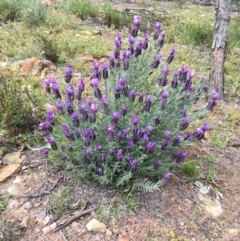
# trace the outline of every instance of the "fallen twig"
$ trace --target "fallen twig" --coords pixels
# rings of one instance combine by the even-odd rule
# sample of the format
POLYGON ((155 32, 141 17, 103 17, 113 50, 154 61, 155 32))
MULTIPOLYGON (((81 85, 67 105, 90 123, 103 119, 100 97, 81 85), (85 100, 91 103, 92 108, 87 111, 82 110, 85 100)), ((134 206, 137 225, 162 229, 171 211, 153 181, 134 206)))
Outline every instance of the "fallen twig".
POLYGON ((30 149, 32 151, 39 151, 45 148, 46 146, 46 145, 39 148, 33 148, 29 146, 29 145, 25 143, 25 144, 29 150, 30 149))
POLYGON ((60 230, 59 233, 61 237, 62 237, 64 241, 68 241, 65 236, 62 230, 60 230))
POLYGON ((52 187, 49 191, 45 191, 41 193, 36 194, 32 194, 24 195, 23 198, 37 198, 45 195, 49 195, 53 190, 59 182, 63 177, 64 176, 61 176, 52 187))
POLYGON ((75 212, 75 214, 71 217, 67 219, 60 221, 58 225, 57 223, 58 226, 52 231, 54 232, 58 231, 67 226, 80 217, 93 211, 97 209, 97 207, 92 207, 94 208, 91 208, 87 210, 75 212))
POLYGON ((234 147, 240 147, 240 143, 235 143, 230 146, 234 147))

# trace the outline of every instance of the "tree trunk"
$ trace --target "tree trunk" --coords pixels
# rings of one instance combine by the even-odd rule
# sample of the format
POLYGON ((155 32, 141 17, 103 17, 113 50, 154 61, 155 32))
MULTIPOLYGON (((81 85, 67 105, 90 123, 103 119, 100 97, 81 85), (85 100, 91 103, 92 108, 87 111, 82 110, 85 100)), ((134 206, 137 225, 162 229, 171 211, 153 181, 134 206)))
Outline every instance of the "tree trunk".
POLYGON ((214 28, 214 32, 212 46, 212 63, 210 76, 209 81, 209 94, 211 95, 213 91, 215 91, 219 92, 220 96, 220 98, 223 98, 224 90, 224 66, 226 46, 226 42, 227 40, 229 27, 230 17, 230 10, 231 0, 217 0, 215 9, 216 11, 216 20, 214 28))

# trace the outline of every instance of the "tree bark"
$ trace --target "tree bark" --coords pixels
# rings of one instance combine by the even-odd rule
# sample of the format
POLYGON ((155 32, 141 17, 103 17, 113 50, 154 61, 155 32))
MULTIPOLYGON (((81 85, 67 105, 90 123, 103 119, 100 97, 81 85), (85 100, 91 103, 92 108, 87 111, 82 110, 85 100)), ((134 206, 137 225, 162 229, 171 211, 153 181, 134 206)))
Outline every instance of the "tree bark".
POLYGON ((215 91, 219 92, 220 96, 220 98, 223 98, 224 90, 224 66, 226 47, 226 43, 228 35, 229 26, 230 18, 230 10, 231 0, 217 0, 215 9, 216 11, 216 20, 214 28, 214 32, 212 44, 212 63, 210 76, 209 81, 209 93, 211 97, 212 92, 215 91))

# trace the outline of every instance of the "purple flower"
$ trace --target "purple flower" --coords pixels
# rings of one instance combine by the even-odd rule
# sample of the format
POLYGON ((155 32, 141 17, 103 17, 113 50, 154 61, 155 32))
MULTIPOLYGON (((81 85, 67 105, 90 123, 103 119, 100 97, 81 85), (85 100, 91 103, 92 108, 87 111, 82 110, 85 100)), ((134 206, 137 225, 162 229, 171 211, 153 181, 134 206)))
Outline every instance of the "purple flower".
POLYGON ((127 107, 124 103, 122 106, 122 113, 121 111, 122 116, 126 116, 127 114, 127 107))
POLYGON ((134 126, 138 125, 139 121, 139 117, 134 115, 131 117, 131 121, 134 126))
POLYGON ((132 151, 132 147, 134 146, 134 142, 132 140, 128 140, 127 145, 127 151, 130 152, 132 151))
POLYGON ((159 31, 161 28, 162 24, 159 22, 157 22, 155 26, 155 28, 153 38, 155 40, 157 40, 159 36, 159 31))
POLYGON ((162 161, 160 160, 159 160, 155 162, 153 166, 154 168, 155 169, 161 165, 162 165, 162 161))
POLYGON ((162 58, 162 56, 160 53, 153 62, 152 62, 150 66, 152 67, 150 68, 157 68, 159 65, 162 58))
POLYGON ((46 92, 49 93, 51 92, 50 83, 51 85, 51 80, 50 79, 46 79, 45 78, 44 83, 46 87, 46 92))
POLYGON ((122 137, 122 132, 120 131, 118 131, 116 135, 117 142, 119 143, 122 139, 123 135, 122 137))
POLYGON ((204 84, 206 81, 206 77, 201 77, 200 81, 198 81, 202 84, 204 84))
POLYGON ((144 40, 142 48, 145 50, 148 48, 148 44, 149 34, 145 33, 144 36, 144 40))
POLYGON ((44 135, 48 135, 49 133, 53 131, 53 129, 50 123, 48 122, 43 122, 41 123, 40 123, 38 127, 39 127, 39 129, 43 131, 44 135))
POLYGON ((107 98, 105 95, 103 98, 102 96, 101 102, 103 106, 104 114, 108 115, 110 112, 108 104, 107 98))
POLYGON ((76 99, 80 101, 82 96, 82 92, 84 91, 84 87, 85 87, 83 78, 80 78, 79 81, 77 90, 76 99))
POLYGON ((123 133, 123 137, 126 138, 129 132, 129 129, 128 128, 124 128, 123 133))
POLYGON ((131 55, 133 55, 134 51, 134 38, 131 36, 128 38, 129 46, 128 50, 130 51, 131 55))
POLYGON ((141 39, 137 44, 136 46, 135 53, 135 57, 139 57, 137 56, 141 55, 142 52, 143 42, 141 39))
POLYGON ((190 132, 188 132, 184 138, 184 140, 192 140, 193 136, 194 135, 190 132))
POLYGON ((114 156, 115 152, 116 151, 112 148, 110 148, 109 151, 110 156, 114 156))
POLYGON ((73 151, 73 147, 71 143, 70 142, 67 146, 69 152, 72 152, 73 151))
POLYGON ((103 79, 107 79, 108 77, 108 67, 109 67, 108 63, 103 63, 102 68, 102 73, 103 79))
POLYGON ((176 151, 173 156, 173 159, 177 160, 176 161, 176 163, 181 163, 187 156, 187 152, 183 151, 176 151))
POLYGON ((169 73, 169 68, 170 67, 166 66, 162 69, 162 75, 160 79, 159 80, 159 86, 166 86, 167 85, 167 81, 168 81, 167 77, 169 73))
POLYGON ((94 89, 94 96, 99 99, 103 98, 102 97, 101 91, 98 86, 99 84, 99 79, 95 78, 93 78, 90 82, 91 85, 94 89))
POLYGON ((162 32, 161 37, 161 38, 158 42, 158 44, 157 44, 159 48, 162 48, 163 44, 164 46, 165 38, 165 32, 162 32))
POLYGON ((54 93, 54 97, 57 99, 60 98, 61 100, 61 96, 58 84, 52 84, 52 89, 54 93))
POLYGON ((135 172, 136 171, 138 166, 137 161, 138 160, 132 159, 129 161, 130 166, 130 170, 131 172, 135 172))
POLYGON ((180 130, 185 130, 188 126, 190 122, 191 121, 189 117, 185 117, 183 121, 180 126, 180 130))
POLYGON ((121 90, 121 86, 119 85, 118 84, 115 88, 115 98, 118 99, 120 98, 121 90))
POLYGON ((86 152, 84 154, 87 158, 91 158, 92 156, 92 151, 88 149, 84 151, 86 152))
POLYGON ((73 112, 73 115, 72 113, 71 118, 73 122, 74 127, 79 127, 79 123, 78 114, 77 112, 73 112))
POLYGON ((160 181, 159 184, 160 187, 164 186, 168 181, 170 179, 171 173, 168 171, 163 177, 160 181))
POLYGON ((162 150, 166 150, 166 149, 169 145, 169 141, 171 134, 171 132, 167 130, 164 135, 164 137, 161 144, 161 148, 162 150))
POLYGON ((83 141, 85 145, 85 146, 89 146, 90 144, 89 136, 90 138, 90 133, 86 128, 82 128, 83 137, 83 141))
POLYGON ((75 139, 74 135, 71 131, 67 131, 66 130, 65 135, 69 140, 74 141, 75 139))
POLYGON ((67 97, 69 101, 73 101, 75 96, 75 91, 71 85, 66 88, 67 97))
POLYGON ((162 119, 161 116, 157 116, 159 117, 155 118, 155 125, 159 125, 160 124, 162 119))
POLYGON ((61 159, 63 160, 63 161, 67 159, 67 157, 66 153, 62 153, 61 159))
POLYGON ((167 100, 167 99, 169 96, 169 94, 167 90, 163 90, 161 96, 162 98, 160 104, 160 110, 164 110, 167 100))
POLYGON ((64 114, 63 105, 61 101, 58 101, 56 104, 57 110, 58 108, 59 113, 63 115, 64 114))
POLYGON ((176 146, 180 144, 179 143, 185 138, 181 135, 177 135, 174 139, 172 143, 172 146, 176 146))
POLYGON ((96 150, 99 152, 101 152, 102 148, 102 145, 98 144, 97 146, 96 144, 96 150))
POLYGON ((139 101, 140 103, 143 102, 144 96, 143 92, 142 94, 141 92, 139 95, 139 101))
POLYGON ((157 143, 154 141, 152 142, 150 142, 148 143, 144 153, 147 155, 148 155, 152 154, 155 148, 157 143))
POLYGON ((121 150, 120 148, 117 152, 117 160, 120 161, 122 160, 123 152, 122 148, 121 150))
POLYGON ((220 95, 219 93, 215 91, 215 92, 212 93, 212 101, 210 101, 206 107, 207 110, 213 111, 213 108, 217 105, 216 101, 219 99, 220 95))
POLYGON ((126 80, 126 79, 122 77, 119 79, 119 83, 121 86, 125 86, 127 81, 126 80))
POLYGON ((130 56, 131 58, 131 52, 129 51, 125 51, 124 53, 123 64, 123 68, 124 70, 128 70, 129 66, 130 56))
POLYGON ((97 167, 97 173, 99 176, 103 176, 103 168, 99 167, 98 169, 97 167))
POLYGON ((147 135, 148 133, 149 137, 153 129, 151 125, 149 124, 146 125, 147 135))
POLYGON ((66 107, 69 114, 70 116, 74 111, 72 106, 72 102, 69 100, 67 100, 66 103, 66 107))
POLYGON ((101 155, 101 161, 103 164, 106 160, 106 156, 103 152, 101 155))
POLYGON ((115 111, 112 113, 112 123, 117 124, 119 119, 120 119, 121 115, 119 112, 115 111))
POLYGON ((98 87, 99 84, 99 80, 96 78, 92 78, 90 82, 91 86, 94 87, 98 87))
POLYGON ((133 103, 134 102, 137 94, 136 90, 131 90, 130 93, 130 99, 133 103))
POLYGON ((191 91, 192 82, 192 78, 195 76, 195 72, 194 71, 190 71, 189 69, 188 73, 189 77, 190 78, 186 79, 185 84, 183 88, 183 92, 184 91, 188 92, 191 91))
POLYGON ((88 117, 87 110, 86 112, 87 107, 86 103, 84 103, 78 106, 78 108, 80 113, 82 117, 83 122, 84 121, 87 121, 88 117))
POLYGON ((49 153, 49 150, 46 148, 45 147, 42 151, 45 157, 47 158, 49 153))
POLYGON ((205 132, 209 130, 210 130, 210 125, 208 123, 204 123, 202 127, 203 132, 205 132))
POLYGON ((68 124, 63 124, 62 127, 65 132, 71 131, 70 130, 68 124))
POLYGON ((177 88, 178 84, 179 72, 177 68, 175 70, 173 79, 171 83, 171 87, 175 89, 177 88))
POLYGON ((144 103, 144 108, 143 109, 148 112, 150 111, 150 108, 152 103, 152 99, 151 95, 148 94, 146 98, 145 105, 144 103))
POLYGON ((135 37, 137 37, 139 29, 139 28, 141 21, 141 16, 137 15, 134 16, 134 21, 133 25, 134 25, 132 32, 132 36, 135 37))
POLYGON ((198 140, 202 140, 204 137, 204 131, 200 128, 198 128, 194 131, 193 136, 194 137, 198 139, 198 140))
POLYGON ((121 41, 117 40, 115 40, 115 46, 114 55, 115 59, 119 59, 120 55, 121 43, 121 41))
POLYGON ((145 143, 149 141, 149 137, 148 134, 144 133, 143 136, 142 141, 143 139, 143 143, 145 143))
POLYGON ((173 61, 175 54, 176 51, 175 48, 173 48, 170 53, 170 54, 167 59, 166 63, 169 64, 173 61))
POLYGON ((80 134, 78 130, 75 131, 75 135, 79 140, 80 138, 80 134))
POLYGON ((47 142, 50 144, 53 150, 57 150, 58 149, 55 141, 54 137, 49 137, 47 142))
POLYGON ((96 137, 95 130, 95 128, 90 128, 89 133, 89 138, 93 141, 95 141, 96 137))
POLYGON ((90 123, 95 123, 96 121, 96 114, 98 110, 98 106, 97 103, 91 103, 90 107, 89 105, 89 110, 90 110, 92 114, 89 119, 90 123))
POLYGON ((186 66, 183 65, 179 74, 179 81, 183 82, 184 84, 186 82, 187 78, 187 77, 189 70, 186 66))
POLYGON ((135 41, 133 37, 131 36, 129 36, 128 40, 129 44, 134 44, 134 40, 135 41))
POLYGON ((116 126, 109 124, 111 125, 107 125, 106 128, 106 130, 108 134, 108 140, 111 141, 113 140, 113 135, 115 127, 116 126))
POLYGON ((53 125, 54 125, 54 111, 50 109, 51 110, 47 110, 47 113, 46 118, 49 123, 53 125))
POLYGON ((71 79, 72 79, 72 75, 74 71, 74 68, 70 66, 66 68, 65 71, 65 81, 66 83, 70 83, 71 79))

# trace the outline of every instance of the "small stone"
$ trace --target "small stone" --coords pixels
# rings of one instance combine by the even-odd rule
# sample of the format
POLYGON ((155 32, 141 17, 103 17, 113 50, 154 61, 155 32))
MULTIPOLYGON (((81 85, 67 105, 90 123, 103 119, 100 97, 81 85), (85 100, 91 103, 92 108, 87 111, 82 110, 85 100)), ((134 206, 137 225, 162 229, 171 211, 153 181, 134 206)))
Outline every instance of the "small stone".
POLYGON ((31 202, 26 202, 23 206, 23 208, 28 210, 32 209, 33 205, 31 202))
POLYGON ((16 209, 20 206, 20 202, 16 200, 12 199, 11 198, 8 202, 7 209, 16 209))
POLYGON ((43 220, 46 216, 47 214, 43 211, 41 211, 38 215, 38 217, 37 218, 41 220, 43 220))
POLYGON ((86 227, 88 231, 102 232, 103 234, 106 230, 106 225, 104 223, 97 221, 99 220, 93 219, 91 221, 86 224, 86 227))
POLYGON ((10 186, 7 190, 9 194, 15 195, 19 195, 20 193, 20 191, 18 187, 14 185, 10 186))
POLYGON ((34 207, 37 208, 42 204, 38 202, 36 202, 35 204, 34 202, 34 207))
POLYGON ((29 227, 28 226, 29 217, 25 216, 20 224, 21 227, 25 228, 29 227))
POLYGON ((75 220, 71 225, 72 228, 75 228, 79 226, 77 222, 75 220))
POLYGON ((184 222, 180 222, 179 224, 180 226, 184 226, 184 222))
POLYGON ((13 183, 20 183, 22 181, 20 177, 19 176, 15 176, 17 177, 13 180, 13 183))
POLYGON ((45 234, 46 235, 47 234, 53 230, 57 227, 57 223, 54 223, 49 226, 47 226, 42 229, 44 235, 45 234))
POLYGON ((229 229, 228 231, 229 237, 234 237, 238 235, 238 230, 236 229, 229 229))
POLYGON ((107 240, 111 240, 112 234, 112 232, 108 229, 106 229, 105 237, 107 240))

